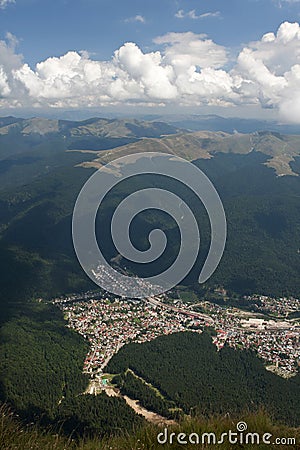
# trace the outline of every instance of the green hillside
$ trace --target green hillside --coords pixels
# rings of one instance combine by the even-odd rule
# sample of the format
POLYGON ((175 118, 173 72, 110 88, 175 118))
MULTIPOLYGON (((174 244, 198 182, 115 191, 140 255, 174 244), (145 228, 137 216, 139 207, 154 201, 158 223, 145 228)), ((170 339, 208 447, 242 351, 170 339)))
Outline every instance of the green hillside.
POLYGON ((277 419, 294 426, 300 426, 300 374, 287 380, 265 370, 263 364, 254 353, 244 350, 234 350, 226 346, 218 352, 209 335, 205 333, 201 334, 186 332, 159 337, 153 341, 140 344, 133 343, 122 348, 110 361, 106 370, 113 373, 122 374, 117 380, 119 384, 125 383, 123 389, 134 391, 135 397, 143 403, 146 397, 141 384, 135 384, 134 389, 131 381, 126 378, 126 372, 129 368, 135 374, 159 390, 165 401, 165 407, 171 402, 186 414, 199 415, 224 414, 228 412, 238 414, 245 410, 254 411, 260 408, 264 408, 277 419))
MULTIPOLYGON (((260 151, 240 153, 235 150, 229 151, 227 146, 222 152, 220 147, 213 157, 196 159, 195 162, 213 181, 224 204, 228 225, 228 240, 221 264, 207 285, 224 285, 227 289, 242 294, 255 292, 273 295, 300 295, 300 280, 298 275, 300 268, 300 212, 299 205, 300 177, 292 175, 276 176, 273 168, 267 166, 268 156, 260 151)), ((48 174, 40 175, 23 186, 8 187, 0 192, 0 267, 2 275, 1 292, 11 299, 17 298, 21 289, 25 296, 49 296, 72 291, 81 291, 93 286, 80 267, 74 254, 71 237, 71 221, 72 211, 79 191, 94 169, 75 166, 73 158, 54 168, 48 174)), ((193 210, 201 229, 202 243, 201 252, 194 269, 183 283, 189 285, 195 285, 209 245, 209 225, 206 214, 200 202, 185 188, 153 176, 140 180, 133 180, 120 186, 115 193, 109 196, 99 215, 101 231, 105 236, 103 249, 108 259, 117 255, 110 236, 110 218, 118 201, 134 189, 144 187, 170 187, 183 197, 193 210)), ((153 212, 140 214, 133 224, 133 240, 139 248, 146 248, 149 231, 156 227, 164 227, 170 240, 168 251, 155 265, 135 265, 126 260, 121 263, 139 275, 146 276, 153 270, 162 270, 175 258, 178 247, 178 231, 176 225, 160 213, 153 212)), ((296 157, 290 167, 294 174, 300 173, 300 159, 296 157)), ((87 153, 73 153, 85 158, 87 153)), ((275 145, 272 151, 277 152, 275 145)), ((27 174, 23 166, 22 171, 27 174)))

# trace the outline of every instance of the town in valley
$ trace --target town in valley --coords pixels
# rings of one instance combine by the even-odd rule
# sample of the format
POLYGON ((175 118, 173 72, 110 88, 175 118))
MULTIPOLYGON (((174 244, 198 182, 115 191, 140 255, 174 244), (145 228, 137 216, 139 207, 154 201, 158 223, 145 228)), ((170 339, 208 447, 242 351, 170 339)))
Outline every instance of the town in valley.
MULTIPOLYGON (((206 330, 211 333, 214 344, 220 349, 225 345, 238 349, 253 349, 263 361, 267 370, 270 370, 283 377, 290 377, 298 372, 300 365, 300 347, 299 343, 300 333, 300 300, 293 298, 274 298, 263 295, 254 295, 243 298, 253 306, 250 311, 223 302, 217 303, 207 299, 198 299, 194 294, 181 296, 180 290, 148 297, 142 300, 134 298, 124 298, 102 291, 88 292, 81 294, 73 294, 60 298, 56 298, 51 301, 62 310, 68 326, 82 335, 89 343, 89 351, 85 359, 83 371, 93 379, 102 380, 108 362, 124 345, 132 342, 141 343, 155 339, 159 336, 173 333, 189 331, 200 333, 206 330)), ((227 294, 225 289, 219 288, 214 291, 222 300, 227 294)))

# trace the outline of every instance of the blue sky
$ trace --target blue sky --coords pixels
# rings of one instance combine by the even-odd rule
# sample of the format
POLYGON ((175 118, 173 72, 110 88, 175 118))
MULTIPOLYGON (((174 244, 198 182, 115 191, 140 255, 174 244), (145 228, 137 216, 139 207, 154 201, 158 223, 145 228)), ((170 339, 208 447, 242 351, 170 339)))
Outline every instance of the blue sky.
POLYGON ((237 49, 247 42, 258 39, 266 32, 276 30, 283 21, 295 22, 300 20, 300 2, 294 2, 270 0, 211 0, 195 1, 153 0, 149 1, 95 0, 17 0, 0 11, 0 28, 4 39, 6 31, 14 34, 20 41, 18 49, 24 56, 25 60, 32 65, 50 56, 59 56, 70 50, 88 50, 94 58, 109 59, 117 48, 127 41, 134 41, 145 50, 154 49, 153 38, 171 31, 182 32, 189 31, 206 34, 217 43, 237 49), (195 19, 187 17, 180 19, 174 16, 180 10, 187 12, 195 10, 196 15, 212 12, 219 12, 220 16, 195 19), (143 16, 145 23, 127 20, 138 15, 143 16))
MULTIPOLYGON (((287 62, 286 71, 292 74, 284 80, 274 64, 274 48, 282 55, 282 37, 269 44, 267 48, 252 46, 251 41, 260 42, 264 34, 271 32, 276 34, 282 22, 297 23, 300 19, 300 0, 220 0, 187 1, 161 0, 144 1, 96 0, 0 0, 0 26, 3 51, 0 55, 0 73, 3 66, 3 79, 0 83, 2 87, 2 106, 6 107, 10 101, 16 107, 40 106, 47 107, 75 107, 104 105, 116 107, 131 103, 158 107, 172 106, 172 102, 185 107, 221 107, 229 110, 233 107, 251 110, 257 103, 257 109, 273 110, 283 114, 287 109, 288 94, 287 85, 294 76, 293 67, 299 63, 300 32, 291 39, 285 51, 295 52, 295 57, 287 62), (88 76, 88 80, 93 79, 95 89, 102 86, 104 92, 95 100, 96 91, 88 90, 89 100, 74 102, 66 100, 71 91, 70 82, 76 90, 75 80, 81 79, 80 83, 81 95, 84 96, 83 79, 87 71, 98 71, 102 71, 95 84, 95 76, 88 76), (187 61, 188 57, 183 50, 184 45, 191 50, 199 45, 200 54, 206 48, 207 53, 220 52, 220 64, 214 59, 202 63, 193 51, 185 70, 190 76, 183 82, 183 75, 178 72, 178 59, 187 61), (52 57, 60 58, 72 51, 79 55, 82 50, 89 52, 83 58, 100 63, 98 68, 72 57, 54 62, 50 60, 39 72, 35 65, 52 57), (169 93, 160 97, 156 86, 154 90, 142 67, 148 67, 159 85, 159 77, 166 78, 162 83, 169 93), (269 74, 277 77, 269 80, 275 92, 269 92, 263 81, 260 60, 264 64, 269 74), (115 51, 122 49, 113 67, 103 76, 105 62, 111 62, 115 51), (209 90, 213 82, 224 84, 227 96, 209 90), (53 69, 59 66, 65 68, 66 74, 62 73, 53 81, 53 69), (141 66, 138 73, 132 69, 132 59, 139 60, 141 66), (114 92, 109 99, 105 99, 103 84, 114 92), (250 60, 253 55, 258 72, 253 75, 250 60), (150 55, 160 51, 161 59, 160 63, 150 55), (154 59, 151 63, 142 58, 138 51, 154 59), (249 48, 251 56, 244 54, 238 59, 244 48, 249 48), (125 42, 133 42, 136 47, 124 48, 125 42), (266 51, 272 54, 272 65, 265 55, 266 51), (194 105, 191 100, 196 91, 198 100, 194 105), (207 102, 203 91, 206 87, 209 93, 207 102), (120 88, 120 102, 116 95, 116 88, 120 88), (240 87, 238 76, 243 78, 243 88, 240 87), (158 41, 157 36, 172 36, 158 41), (68 64, 72 69, 72 76, 67 69, 68 64), (64 92, 62 85, 68 77, 64 92), (222 48, 226 54, 226 58, 222 57, 222 48), (226 80, 223 71, 230 75, 226 80), (199 43, 206 40, 206 47, 199 43), (13 62, 6 62, 10 56, 13 62), (197 82, 199 89, 194 90, 197 82), (215 70, 209 72, 210 66, 215 70)), ((285 28, 284 33, 291 33, 285 28)))

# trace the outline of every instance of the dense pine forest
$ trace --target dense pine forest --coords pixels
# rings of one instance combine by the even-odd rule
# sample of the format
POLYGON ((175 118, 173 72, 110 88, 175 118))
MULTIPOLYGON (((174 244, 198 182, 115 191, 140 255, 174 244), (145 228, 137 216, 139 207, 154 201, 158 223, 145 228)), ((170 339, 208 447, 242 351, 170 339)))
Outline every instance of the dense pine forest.
MULTIPOLYGON (((300 374, 287 380, 265 370, 262 362, 253 352, 246 350, 234 350, 226 346, 218 352, 211 339, 210 335, 206 333, 200 335, 192 332, 186 332, 159 337, 153 341, 140 344, 133 343, 122 348, 109 362, 107 370, 113 373, 121 374, 117 380, 125 390, 135 393, 136 398, 140 399, 143 405, 145 388, 139 383, 134 384, 128 376, 128 369, 156 388, 165 400, 164 407, 168 407, 168 403, 172 402, 186 414, 192 415, 234 412, 238 413, 247 409, 251 412, 259 407, 264 407, 277 419, 294 426, 300 424, 300 374)), ((151 402, 152 407, 158 412, 162 411, 159 400, 151 402)))
MULTIPOLYGON (((299 200, 300 177, 294 176, 277 177, 273 169, 265 166, 268 160, 266 155, 257 152, 244 155, 219 153, 209 160, 200 159, 195 162, 213 181, 223 201, 228 223, 228 237, 225 252, 218 269, 207 283, 207 287, 219 285, 239 294, 300 295, 299 266, 300 219, 299 200)), ((2 276, 1 293, 9 301, 41 296, 48 297, 69 292, 86 290, 94 286, 82 271, 74 253, 71 234, 71 220, 73 207, 80 189, 94 170, 75 166, 72 157, 69 161, 63 160, 62 165, 39 177, 34 178, 26 185, 13 187, 3 184, 0 194, 0 268, 2 276)), ((205 210, 188 189, 152 176, 141 183, 139 179, 121 185, 106 201, 100 209, 98 217, 105 238, 101 240, 102 251, 109 260, 117 254, 109 233, 110 218, 117 203, 136 188, 157 187, 173 188, 187 202, 194 213, 201 231, 201 251, 194 268, 182 283, 189 286, 197 284, 197 278, 210 245, 210 226, 205 210)), ((149 231, 157 227, 165 231, 170 243, 163 256, 155 264, 137 265, 125 260, 120 262, 135 273, 144 276, 165 268, 177 256, 179 231, 176 225, 166 214, 151 211, 140 214, 133 222, 131 227, 134 245, 141 249, 147 248, 149 231)), ((291 164, 295 173, 300 173, 299 157, 291 164)), ((86 157, 84 152, 80 158, 86 157)))
POLYGON ((109 398, 104 394, 96 397, 84 394, 88 385, 88 377, 82 373, 84 359, 88 349, 86 341, 79 335, 66 327, 61 311, 52 305, 34 302, 29 302, 13 312, 9 320, 2 325, 0 332, 0 402, 7 402, 19 415, 26 423, 34 420, 45 426, 50 426, 66 435, 82 436, 87 434, 100 436, 128 431, 139 425, 142 421, 122 399, 116 398, 109 398))
POLYGON ((85 390, 88 382, 87 377, 82 374, 83 363, 88 347, 85 341, 78 335, 67 328, 59 310, 53 306, 40 303, 29 303, 16 313, 15 317, 3 324, 0 333, 1 338, 0 351, 0 373, 1 399, 9 402, 24 416, 31 418, 37 415, 46 415, 50 418, 54 417, 59 402, 66 398, 77 395, 85 390))

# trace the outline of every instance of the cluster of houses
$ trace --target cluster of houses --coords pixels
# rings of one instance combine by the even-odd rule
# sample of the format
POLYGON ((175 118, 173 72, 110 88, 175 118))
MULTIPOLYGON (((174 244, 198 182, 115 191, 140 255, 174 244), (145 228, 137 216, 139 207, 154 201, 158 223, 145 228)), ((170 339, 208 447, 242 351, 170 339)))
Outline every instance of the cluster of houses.
POLYGON ((111 357, 125 344, 131 342, 135 342, 140 343, 152 340, 159 336, 187 330, 199 323, 199 320, 194 321, 190 316, 177 311, 173 311, 141 301, 116 299, 112 303, 107 297, 100 300, 96 300, 73 302, 65 302, 60 304, 68 321, 68 326, 74 329, 82 335, 89 341, 90 349, 84 364, 84 372, 91 374, 101 374, 101 373, 111 357))
POLYGON ((278 317, 284 317, 291 316, 294 314, 300 313, 300 300, 296 298, 292 297, 283 297, 275 298, 262 295, 251 295, 244 298, 250 301, 254 304, 258 312, 266 313, 271 314, 278 317))
MULTIPOLYGON (((286 377, 298 373, 300 362, 300 320, 275 320, 270 318, 270 316, 263 316, 259 314, 252 315, 236 308, 224 307, 204 301, 202 305, 206 312, 209 312, 214 321, 214 326, 216 330, 216 336, 213 340, 215 344, 220 349, 226 344, 234 348, 250 349, 255 350, 264 361, 268 365, 278 374, 286 377)), ((274 309, 275 302, 270 302, 274 316, 281 317, 286 317, 286 314, 279 313, 282 309, 278 300, 274 309)), ((290 311, 294 311, 295 301, 288 307, 290 311)))
POLYGON ((135 276, 126 276, 125 273, 123 274, 118 271, 114 271, 111 267, 107 267, 100 263, 94 271, 92 268, 91 272, 95 280, 99 286, 103 286, 107 288, 110 292, 114 292, 119 295, 128 298, 132 297, 136 298, 140 298, 150 296, 154 293, 162 292, 164 289, 156 285, 151 284, 150 282, 143 278, 135 276))
MULTIPOLYGON (((84 371, 92 375, 101 375, 110 358, 124 345, 130 342, 140 343, 152 340, 159 336, 189 330, 201 333, 207 326, 214 329, 215 336, 213 341, 219 350, 226 344, 234 348, 247 348, 255 350, 268 366, 280 375, 285 376, 291 376, 299 371, 300 359, 300 319, 294 318, 289 319, 286 311, 290 314, 299 312, 300 302, 296 299, 292 299, 290 304, 287 298, 275 299, 264 296, 257 297, 257 306, 262 311, 254 313, 244 311, 235 307, 223 306, 207 301, 200 301, 193 305, 176 300, 166 299, 165 295, 150 297, 144 301, 133 299, 126 299, 98 292, 78 295, 73 294, 63 299, 53 300, 64 312, 69 327, 74 329, 87 339, 91 347, 84 364, 84 371)), ((251 297, 251 301, 255 301, 256 297, 251 297)))

